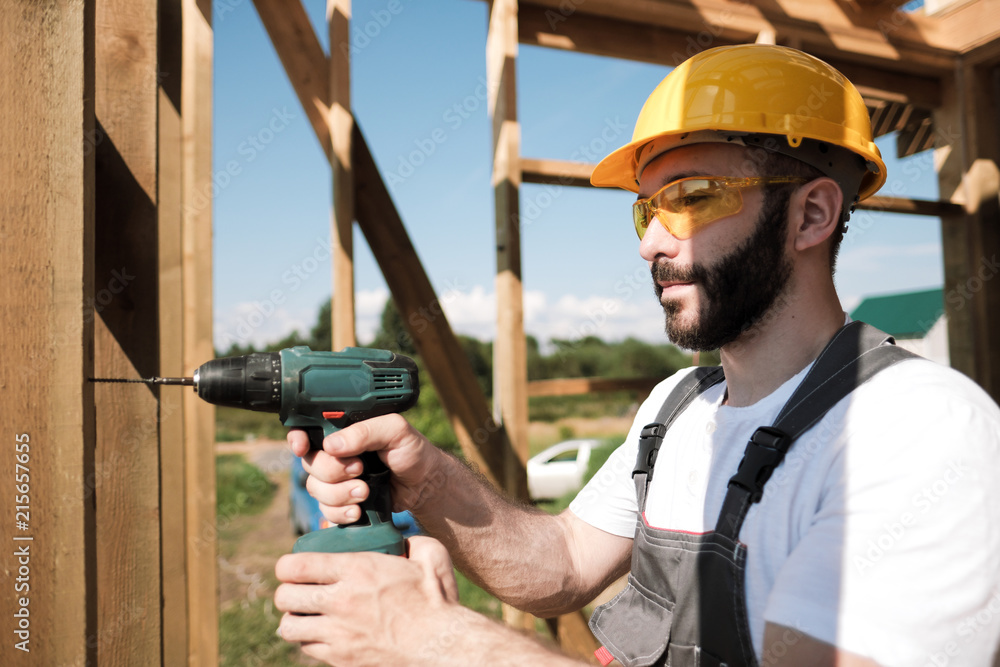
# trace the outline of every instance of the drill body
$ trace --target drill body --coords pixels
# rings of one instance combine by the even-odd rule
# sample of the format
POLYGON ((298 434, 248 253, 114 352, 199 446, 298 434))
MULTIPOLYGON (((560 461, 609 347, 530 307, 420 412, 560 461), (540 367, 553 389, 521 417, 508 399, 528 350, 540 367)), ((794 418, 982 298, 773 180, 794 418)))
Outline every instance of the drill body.
MULTIPOLYGON (((309 436, 310 450, 321 450, 323 438, 352 423, 380 415, 401 412, 415 405, 419 394, 418 371, 413 359, 384 350, 349 347, 337 352, 313 351, 301 345, 274 353, 258 353, 212 360, 199 367, 194 376, 195 389, 201 398, 213 404, 276 413, 285 426, 304 429, 309 436)), ((296 542, 293 551, 347 552, 352 551, 371 551, 400 555, 405 553, 404 539, 392 523, 389 471, 375 452, 365 452, 361 457, 365 469, 360 478, 369 485, 369 497, 361 504, 362 516, 357 522, 307 533, 296 542)))

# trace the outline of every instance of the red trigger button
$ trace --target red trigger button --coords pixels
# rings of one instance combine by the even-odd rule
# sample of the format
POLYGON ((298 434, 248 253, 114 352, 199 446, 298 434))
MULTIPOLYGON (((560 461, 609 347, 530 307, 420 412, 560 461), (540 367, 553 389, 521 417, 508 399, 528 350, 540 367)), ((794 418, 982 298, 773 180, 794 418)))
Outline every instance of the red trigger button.
POLYGON ((339 419, 344 417, 345 413, 344 411, 332 411, 328 412, 323 412, 322 416, 327 419, 339 419))

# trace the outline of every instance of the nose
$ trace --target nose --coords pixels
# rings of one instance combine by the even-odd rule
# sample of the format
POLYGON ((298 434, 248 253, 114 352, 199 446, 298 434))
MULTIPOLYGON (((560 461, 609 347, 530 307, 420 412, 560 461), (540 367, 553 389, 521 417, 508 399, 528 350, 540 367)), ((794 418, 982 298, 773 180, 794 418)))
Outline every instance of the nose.
POLYGON ((640 242, 640 254, 642 258, 651 263, 656 261, 660 256, 675 260, 681 247, 679 242, 655 216, 650 222, 643 237, 640 242))

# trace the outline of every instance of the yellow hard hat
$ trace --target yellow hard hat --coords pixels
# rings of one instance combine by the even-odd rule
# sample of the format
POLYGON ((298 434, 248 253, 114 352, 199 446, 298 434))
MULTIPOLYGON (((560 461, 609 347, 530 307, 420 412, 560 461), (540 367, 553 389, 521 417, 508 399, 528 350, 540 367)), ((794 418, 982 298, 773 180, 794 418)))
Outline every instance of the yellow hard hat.
POLYGON ((619 187, 637 193, 639 172, 653 157, 676 146, 705 141, 726 141, 759 146, 799 158, 836 179, 845 191, 845 207, 856 192, 860 201, 873 194, 885 183, 887 169, 873 140, 869 115, 859 92, 844 76, 823 61, 790 47, 749 44, 711 48, 679 64, 653 91, 640 112, 631 142, 604 158, 592 172, 591 183, 596 186, 619 187), (829 145, 842 147, 858 156, 847 175, 826 156, 829 145))

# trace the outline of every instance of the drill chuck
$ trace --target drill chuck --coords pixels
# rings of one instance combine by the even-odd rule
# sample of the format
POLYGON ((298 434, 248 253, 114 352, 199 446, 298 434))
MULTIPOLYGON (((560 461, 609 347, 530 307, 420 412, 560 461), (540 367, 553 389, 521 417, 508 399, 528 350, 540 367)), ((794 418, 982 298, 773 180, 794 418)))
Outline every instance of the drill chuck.
POLYGON ((278 413, 281 407, 281 359, 279 353, 254 353, 245 355, 212 360, 200 366, 194 374, 194 384, 200 398, 213 404, 257 411, 278 413))

